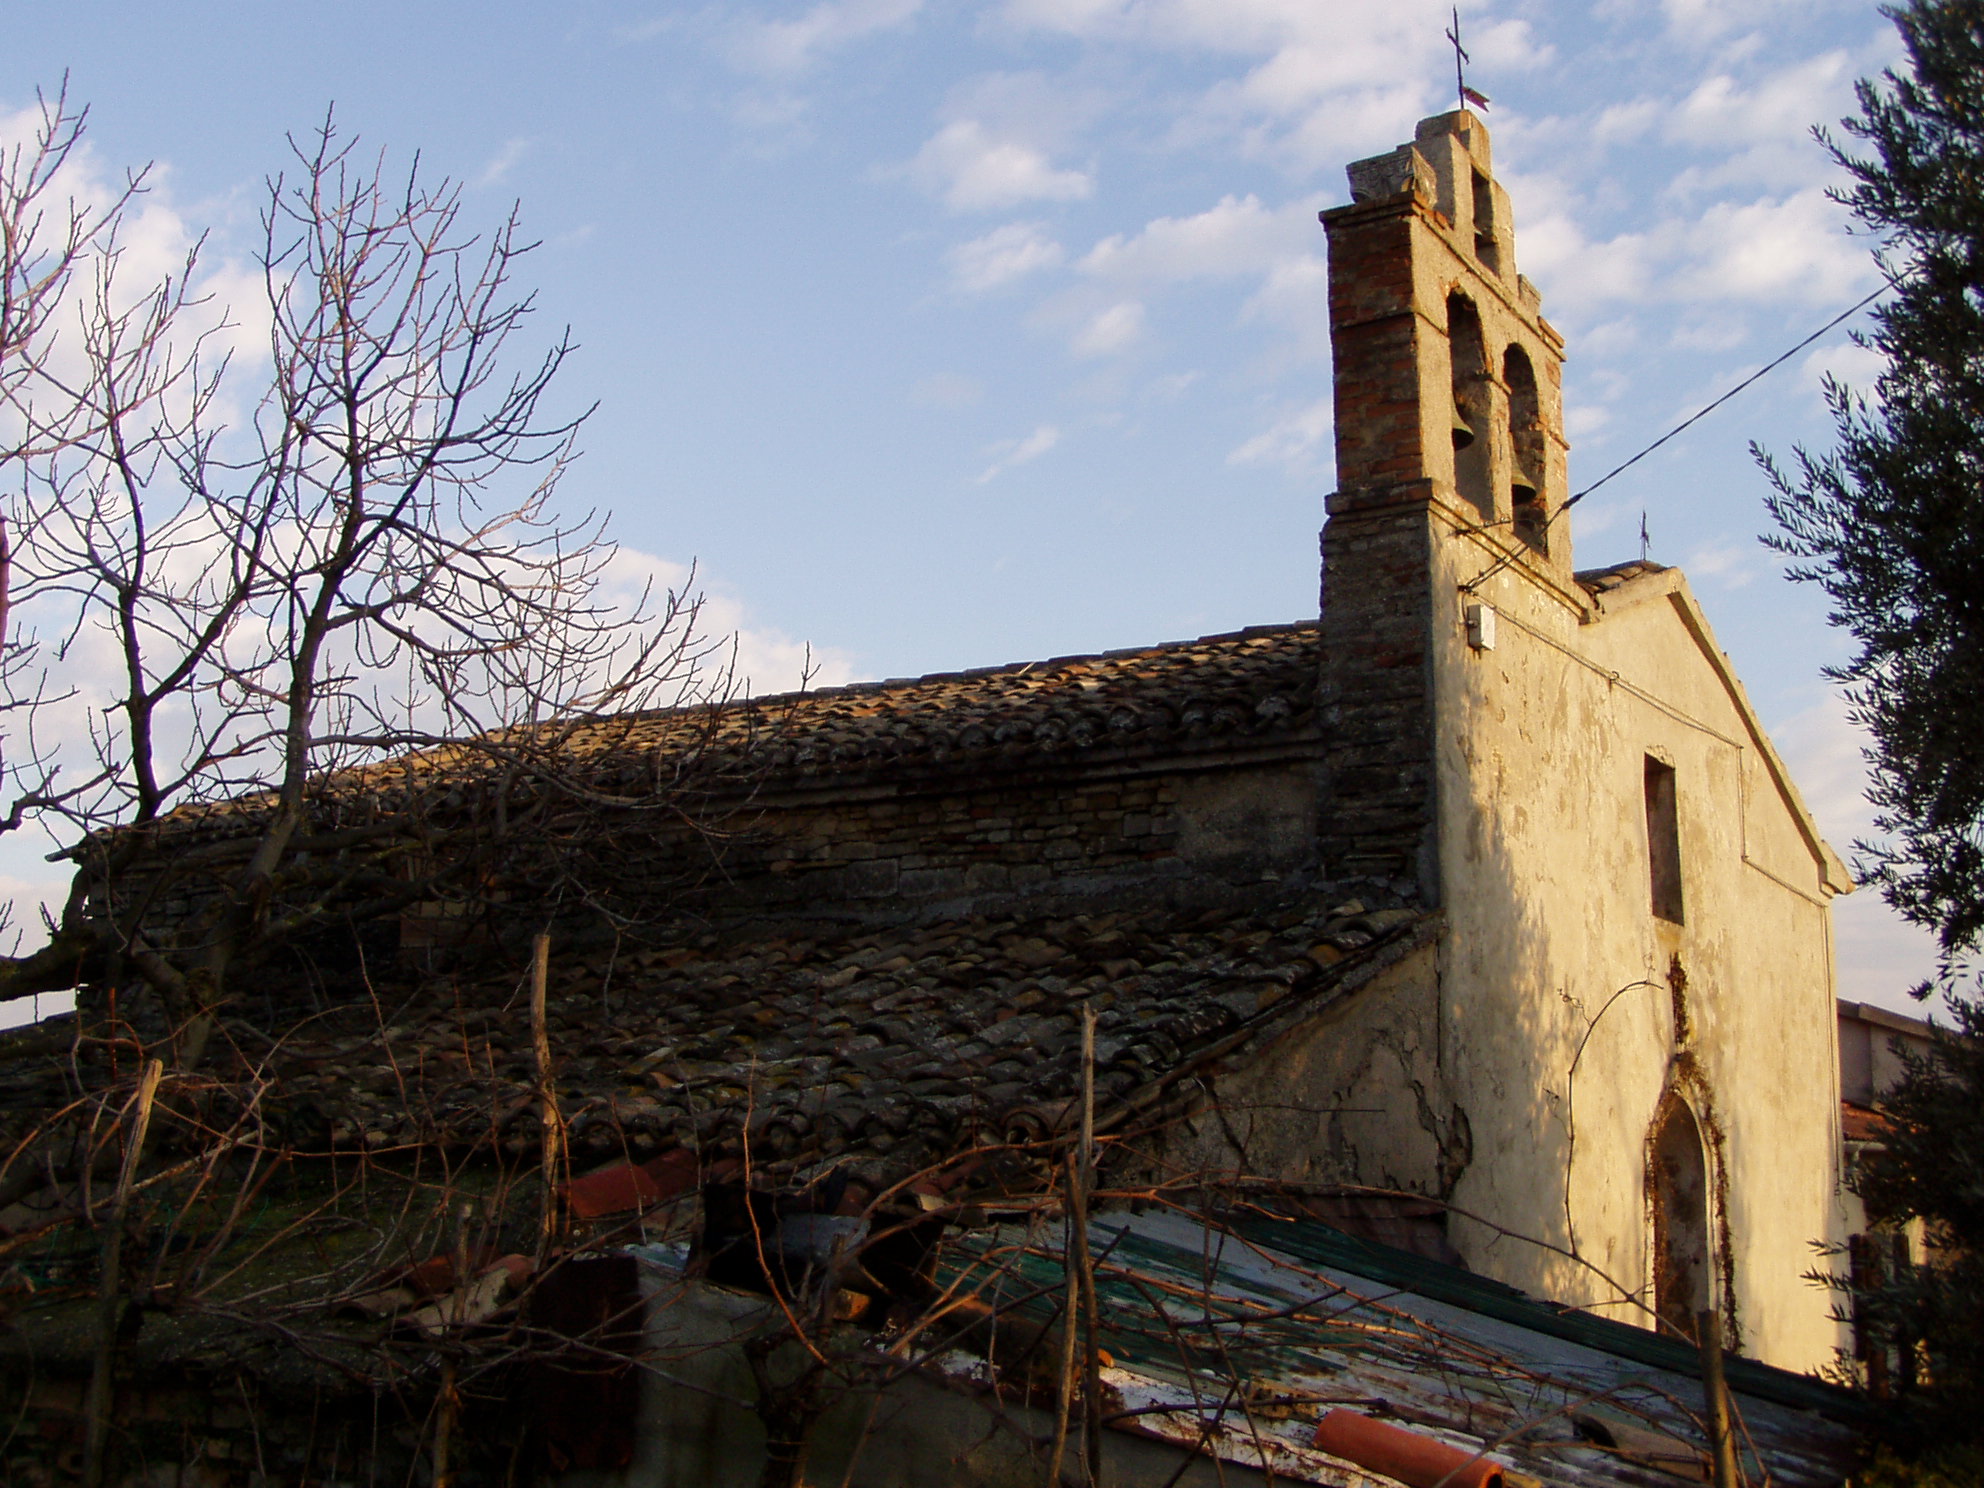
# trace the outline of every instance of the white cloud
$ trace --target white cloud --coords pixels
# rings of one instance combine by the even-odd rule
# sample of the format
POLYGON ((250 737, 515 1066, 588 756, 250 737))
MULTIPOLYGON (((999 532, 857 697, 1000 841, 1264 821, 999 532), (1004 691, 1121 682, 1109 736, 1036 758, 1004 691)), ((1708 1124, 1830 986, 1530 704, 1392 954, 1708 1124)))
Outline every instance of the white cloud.
POLYGON ((984 292, 1060 264, 1065 256, 1061 245, 1048 235, 1042 223, 1018 222, 1005 225, 976 239, 953 247, 946 255, 955 285, 968 292, 984 292))
POLYGON ((1002 209, 1033 201, 1083 200, 1092 194, 1095 182, 1087 172, 1057 168, 1045 152, 1016 138, 997 135, 976 119, 960 119, 947 124, 926 142, 908 166, 908 173, 925 189, 958 211, 1002 209))
POLYGON ((1272 210, 1251 194, 1244 197, 1225 196, 1214 206, 1191 216, 1154 218, 1133 236, 1113 235, 1097 243, 1077 265, 1084 274, 1117 282, 1151 283, 1268 272, 1284 261, 1308 257, 1316 242, 1315 204, 1307 198, 1272 210))
POLYGON ((1843 210, 1816 187, 1779 199, 1764 197, 1748 203, 1717 202, 1681 232, 1676 246, 1685 266, 1671 277, 1671 291, 1677 298, 1799 301, 1822 304, 1846 301, 1869 281, 1873 271, 1864 248, 1842 233, 1843 210))
POLYGON ((1681 565, 1692 579, 1707 579, 1726 589, 1744 587, 1760 574, 1764 566, 1758 554, 1749 547, 1726 541, 1719 541, 1696 547, 1681 565))
POLYGON ((1140 302, 1132 300, 1118 302, 1090 316, 1071 339, 1071 348, 1076 355, 1087 358, 1110 356, 1126 350, 1141 337, 1145 319, 1145 306, 1140 302))
POLYGON ((1573 402, 1566 405, 1564 417, 1565 432, 1574 443, 1596 436, 1610 424, 1613 416, 1611 410, 1600 405, 1581 402, 1573 402))
POLYGON ((1317 452, 1331 433, 1333 426, 1333 398, 1324 397, 1284 415, 1267 428, 1229 453, 1227 463, 1236 465, 1278 464, 1297 474, 1307 474, 1318 468, 1317 452))
POLYGON ((1059 429, 1052 425, 1043 424, 1022 439, 1001 442, 988 448, 986 452, 995 458, 977 478, 977 483, 986 484, 1006 470, 1025 464, 1049 452, 1060 442, 1061 436, 1059 429))
POLYGON ((1886 366, 1886 358, 1878 351, 1853 342, 1840 333, 1839 338, 1815 347, 1799 364, 1799 380, 1809 391, 1815 402, 1822 403, 1823 379, 1829 375, 1849 388, 1857 395, 1870 401, 1877 401, 1876 383, 1886 366))
POLYGON ((1775 17, 1785 13, 1806 14, 1825 5, 1827 0, 1661 0, 1660 9, 1668 19, 1670 36, 1685 43, 1726 53, 1732 49, 1731 32, 1750 32, 1735 45, 1748 49, 1766 45, 1766 37, 1759 28, 1767 28, 1775 17))
POLYGON ((477 175, 476 184, 485 188, 502 183, 514 167, 527 151, 530 144, 530 140, 521 137, 508 139, 477 175))
POLYGON ((1148 396, 1161 401, 1174 401, 1182 397, 1193 386, 1201 380, 1202 373, 1195 369, 1182 372, 1169 374, 1156 378, 1147 389, 1148 396))
POLYGON ((1781 179, 1787 169, 1804 178, 1827 168, 1827 157, 1810 141, 1809 130, 1814 121, 1837 116, 1852 104, 1853 64, 1845 51, 1834 50, 1790 64, 1748 83, 1724 71, 1703 79, 1679 105, 1663 111, 1663 131, 1670 139, 1723 152, 1740 150, 1765 179, 1781 179), (1768 152, 1760 157, 1747 154, 1760 148, 1768 152))
POLYGON ((1637 141, 1651 131, 1666 111, 1667 106, 1650 98, 1642 98, 1608 104, 1585 132, 1594 143, 1607 144, 1637 141))
MULTIPOLYGON (((1873 808, 1866 798, 1865 733, 1848 718, 1848 705, 1837 692, 1829 691, 1821 701, 1774 726, 1771 734, 1823 836, 1838 850, 1850 856, 1853 841, 1873 834, 1873 808)), ((1906 991, 1932 974, 1936 960, 1932 935, 1902 920, 1870 886, 1833 902, 1838 995, 1849 1000, 1873 1002, 1921 1015, 1925 1010, 1905 997, 1906 991)))
POLYGON ((641 43, 677 30, 683 25, 685 17, 679 14, 668 14, 633 23, 622 24, 611 28, 611 33, 616 39, 630 43, 641 43))
POLYGON ((1591 239, 1570 210, 1548 211, 1523 223, 1519 240, 1525 273, 1550 287, 1552 303, 1588 315, 1618 303, 1643 305, 1659 301, 1708 304, 1768 302, 1836 306, 1862 292, 1873 272, 1863 247, 1843 233, 1843 210, 1815 186, 1783 196, 1715 201, 1695 215, 1670 214, 1646 229, 1624 232, 1604 241, 1591 239))
MULTIPOLYGON (((1254 59, 1245 75, 1215 80, 1187 109, 1182 131, 1237 138, 1245 152, 1274 155, 1297 167, 1327 166, 1397 141, 1389 136, 1450 98, 1450 55, 1444 37, 1450 7, 1432 0, 1397 0, 1384 7, 1304 4, 1299 0, 1008 0, 1001 18, 1014 29, 1179 52, 1254 59)), ((1465 38, 1478 68, 1503 73, 1537 66, 1551 56, 1521 20, 1470 18, 1465 38)))
POLYGON ((1733 56, 1717 56, 1719 70, 1688 85, 1680 97, 1667 93, 1609 103, 1588 120, 1552 119, 1531 122, 1527 132, 1549 139, 1551 154, 1572 155, 1580 142, 1603 151, 1619 145, 1640 145, 1652 139, 1702 152, 1709 158, 1675 172, 1662 190, 1674 198, 1694 198, 1737 183, 1766 183, 1781 189, 1834 181, 1838 169, 1811 139, 1811 124, 1836 118, 1853 107, 1853 79, 1866 64, 1835 48, 1751 76, 1737 68, 1733 56))
POLYGON ((1267 324, 1281 331, 1296 363, 1327 364, 1332 354, 1328 302, 1328 274, 1326 261, 1318 255, 1305 255, 1280 260, 1271 267, 1261 285, 1240 308, 1241 322, 1267 324))
POLYGON ((1721 352, 1732 350, 1745 344, 1751 337, 1751 327, 1746 317, 1720 307, 1714 311, 1684 318, 1673 325, 1668 338, 1669 344, 1679 349, 1694 351, 1721 352))
POLYGON ((1092 125, 1126 100, 1091 84, 1078 73, 1053 74, 1032 70, 1016 72, 998 71, 976 75, 957 85, 947 95, 939 116, 946 121, 975 120, 995 134, 1020 139, 1050 153, 1064 151, 1092 125))
POLYGON ((1240 308, 1239 318, 1287 327, 1302 355, 1327 354, 1326 282, 1322 262, 1312 251, 1316 237, 1313 200, 1306 198, 1272 209, 1252 194, 1243 197, 1227 196, 1199 214, 1154 218, 1136 233, 1111 235, 1096 244, 1077 264, 1080 274, 1111 302, 1082 309, 1070 343, 1078 355, 1098 357, 1126 348, 1142 333, 1145 315, 1143 297, 1155 288, 1197 280, 1260 277, 1261 285, 1240 308))
POLYGON ((730 51, 734 61, 748 70, 777 75, 792 75, 808 70, 833 51, 873 34, 903 27, 921 11, 921 0, 826 0, 792 20, 749 22, 732 35, 730 51))
POLYGON ((1579 339, 1579 352, 1582 356, 1596 358, 1618 355, 1637 346, 1640 341, 1640 327, 1629 315, 1585 327, 1579 339))
POLYGON ((777 630, 752 623, 747 603, 692 571, 691 566, 622 545, 604 571, 602 598, 629 612, 645 590, 657 598, 668 591, 689 588, 703 596, 696 627, 703 640, 719 644, 721 659, 735 658, 735 691, 748 695, 796 689, 809 674, 812 686, 829 686, 852 679, 852 658, 841 650, 794 639, 777 630))
MULTIPOLYGON (((252 402, 242 402, 241 391, 267 359, 269 315, 263 278, 251 265, 226 257, 213 241, 201 246, 200 233, 175 201, 169 168, 156 164, 146 172, 143 188, 124 203, 113 257, 101 237, 75 266, 65 306, 46 325, 47 369, 73 387, 84 382, 82 316, 98 289, 99 276, 109 272, 108 298, 114 313, 127 313, 169 280, 177 285, 189 272, 189 255, 200 246, 202 259, 190 265, 191 291, 167 338, 173 355, 184 356, 199 344, 209 365, 229 357, 236 371, 249 374, 230 381, 207 412, 209 425, 242 426, 251 414, 252 402)), ((119 200, 128 185, 124 172, 106 165, 87 139, 73 149, 42 200, 44 240, 74 212, 87 221, 97 221, 119 200)), ((39 108, 29 107, 0 117, 0 151, 30 145, 41 119, 39 108)))
POLYGON ((1849 717, 1849 705, 1839 692, 1828 688, 1819 701, 1775 725, 1772 735, 1823 835, 1839 850, 1848 850, 1852 841, 1872 834, 1874 809, 1866 797, 1867 775, 1864 755, 1869 736, 1849 717))
MULTIPOLYGON (((1318 6, 1299 0, 1008 0, 1001 15, 1016 29, 1048 31, 1088 40, 1108 40, 1190 52, 1199 51, 1241 56, 1266 54, 1271 59, 1291 50, 1306 52, 1337 85, 1349 85, 1426 60, 1444 62, 1450 74, 1451 53, 1444 37, 1451 7, 1436 0, 1396 0, 1386 7, 1318 6)), ((1465 41, 1479 68, 1532 65, 1543 56, 1524 22, 1470 17, 1465 22, 1465 41)))

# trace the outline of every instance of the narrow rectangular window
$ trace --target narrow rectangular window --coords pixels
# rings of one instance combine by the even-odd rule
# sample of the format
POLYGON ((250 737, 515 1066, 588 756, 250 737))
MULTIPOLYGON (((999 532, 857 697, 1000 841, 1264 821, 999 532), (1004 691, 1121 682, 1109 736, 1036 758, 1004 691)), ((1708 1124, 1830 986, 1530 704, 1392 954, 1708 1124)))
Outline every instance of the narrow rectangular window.
POLYGON ((1658 918, 1677 924, 1683 923, 1683 901, 1674 768, 1649 756, 1645 761, 1644 784, 1652 911, 1658 918))
POLYGON ((1476 256, 1492 270, 1499 271, 1500 267, 1492 186, 1488 176, 1477 170, 1473 174, 1472 209, 1476 256))

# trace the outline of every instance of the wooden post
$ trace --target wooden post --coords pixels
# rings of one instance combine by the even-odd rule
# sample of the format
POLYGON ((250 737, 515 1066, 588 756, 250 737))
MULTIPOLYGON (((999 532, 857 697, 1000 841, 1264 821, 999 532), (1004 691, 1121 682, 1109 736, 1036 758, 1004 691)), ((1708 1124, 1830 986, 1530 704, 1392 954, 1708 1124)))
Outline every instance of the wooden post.
POLYGON ((548 1250, 556 1234, 558 1223, 557 1174, 562 1152, 562 1124, 558 1110, 547 1025, 546 1006, 548 986, 549 934, 541 933, 534 938, 531 980, 531 1023, 538 1084, 541 1127, 541 1168, 542 1196, 540 1254, 548 1250))
POLYGON ((1724 1359, 1719 1312, 1711 1308, 1697 1312, 1697 1330, 1705 1392, 1714 1488, 1739 1488, 1740 1482, 1737 1466, 1729 1396, 1724 1371, 1724 1359))
MULTIPOLYGON (((453 1488, 452 1446, 459 1409, 458 1376, 457 1364, 452 1349, 456 1341, 450 1337, 444 1346, 451 1351, 443 1353, 440 1366, 432 1460, 432 1488, 453 1488)), ((474 1209, 464 1201, 455 1208, 451 1251, 452 1285, 447 1321, 457 1330, 465 1319, 471 1272, 467 1228, 474 1209)))
POLYGON ((155 1057, 144 1066, 135 1100, 110 1218, 102 1245, 94 1360, 87 1403, 83 1475, 84 1488, 100 1488, 103 1478, 105 1446, 112 1389, 112 1369, 120 1289, 121 1249, 130 1198, 164 1064, 155 1057))
POLYGON ((453 1477, 451 1460, 456 1388, 456 1365, 452 1354, 443 1355, 440 1367, 439 1392, 436 1404, 436 1421, 431 1458, 432 1475, 431 1488, 452 1488, 453 1477))
POLYGON ((1064 1158, 1066 1196, 1063 1233, 1064 1297, 1061 1316, 1062 1344, 1057 1390, 1056 1427, 1046 1482, 1050 1488, 1062 1488, 1061 1469, 1074 1397, 1077 1336, 1077 1314, 1080 1303, 1079 1271, 1075 1261, 1077 1214, 1081 1201, 1080 1159, 1077 1153, 1067 1153, 1064 1158))
POLYGON ((1093 1257, 1088 1234, 1088 1213, 1095 1184, 1094 1151, 1094 1094, 1096 1015, 1092 1005, 1082 1008, 1082 1109, 1079 1205, 1076 1210, 1076 1248, 1081 1286, 1084 1358, 1083 1396, 1086 1479, 1091 1488, 1102 1488, 1102 1410, 1099 1345, 1097 1335, 1098 1311, 1094 1280, 1093 1257))

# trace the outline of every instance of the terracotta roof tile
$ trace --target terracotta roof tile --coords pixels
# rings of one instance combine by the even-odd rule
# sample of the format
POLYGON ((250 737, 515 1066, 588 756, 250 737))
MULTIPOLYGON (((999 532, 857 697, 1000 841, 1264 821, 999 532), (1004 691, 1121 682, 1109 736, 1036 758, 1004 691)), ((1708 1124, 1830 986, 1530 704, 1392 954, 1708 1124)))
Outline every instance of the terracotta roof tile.
POLYGON ((1842 1137, 1847 1142, 1860 1143, 1882 1141, 1892 1130, 1892 1124, 1889 1118, 1879 1111, 1848 1101, 1842 1101, 1842 1137))
POLYGON ((1668 566, 1645 560, 1630 560, 1613 566, 1580 571, 1574 575, 1576 582, 1589 593, 1598 597, 1638 578, 1667 571, 1668 566))
MULTIPOLYGON (((1246 909, 972 921, 694 944, 556 969, 547 1017, 561 1107, 578 1168, 685 1147, 711 1154, 734 1151, 747 1128, 757 1164, 791 1167, 832 1159, 865 1162, 900 1175, 973 1142, 1067 1132, 1080 1082, 1080 1009, 1096 1009, 1099 1107, 1144 1099, 1193 1061, 1220 1054, 1341 987, 1421 922, 1409 911, 1335 912, 1312 903, 1246 909)), ((275 1045, 245 1025, 231 1029, 267 1081, 258 1107, 273 1139, 304 1149, 378 1150, 427 1145, 535 1150, 539 1125, 526 993, 517 979, 380 988, 380 1006, 328 1014, 275 1045)), ((40 1046, 0 1038, 0 1127, 17 1136, 26 1120, 51 1111, 71 1084, 66 1045, 44 1033, 40 1046)), ((244 1069, 161 1099, 160 1141, 195 1110, 219 1124, 253 1094, 244 1069)), ((86 1085, 108 1076, 111 1046, 85 1042, 78 1065, 86 1085)))
MULTIPOLYGON (((575 728, 563 746, 571 758, 592 760, 589 772, 601 790, 642 797, 687 764, 706 789, 731 771, 755 789, 885 773, 896 780, 927 771, 1023 769, 1118 753, 1180 750, 1299 738, 1314 728, 1321 659, 1320 626, 1314 621, 1252 628, 1183 642, 745 699, 722 705, 619 715, 575 728)), ((332 797, 367 795, 389 803, 402 780, 430 782, 430 770, 446 770, 450 750, 435 750, 345 772, 331 779, 332 797)), ((241 811, 262 798, 247 796, 228 801, 190 804, 164 818, 160 826, 178 838, 228 835, 241 811)))
MULTIPOLYGON (((1320 664, 1320 627, 1312 622, 1255 628, 1193 641, 824 689, 752 700, 723 709, 718 748, 761 744, 774 777, 815 776, 926 765, 1056 759, 1115 749, 1290 733, 1312 723, 1320 664)), ((694 715, 664 713, 610 723, 574 739, 574 746, 636 756, 669 744, 697 723, 694 715)))

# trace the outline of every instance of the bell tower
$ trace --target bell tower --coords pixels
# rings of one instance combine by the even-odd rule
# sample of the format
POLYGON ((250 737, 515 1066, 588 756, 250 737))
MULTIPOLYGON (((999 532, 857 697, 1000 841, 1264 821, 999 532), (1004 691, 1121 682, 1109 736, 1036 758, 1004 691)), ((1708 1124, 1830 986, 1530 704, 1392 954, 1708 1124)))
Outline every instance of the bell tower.
POLYGON ((1568 523, 1558 519, 1568 492, 1561 408, 1562 339, 1542 317, 1538 292, 1517 270, 1509 199, 1494 177, 1487 130, 1464 109, 1421 121, 1412 142, 1349 166, 1350 204, 1321 214, 1328 240, 1338 489, 1329 497, 1323 538, 1324 699, 1330 731, 1321 848, 1326 870, 1339 879, 1380 881, 1431 904, 1439 899, 1433 754, 1435 626, 1461 626, 1466 597, 1454 575, 1491 566, 1568 597, 1574 596, 1568 523))

